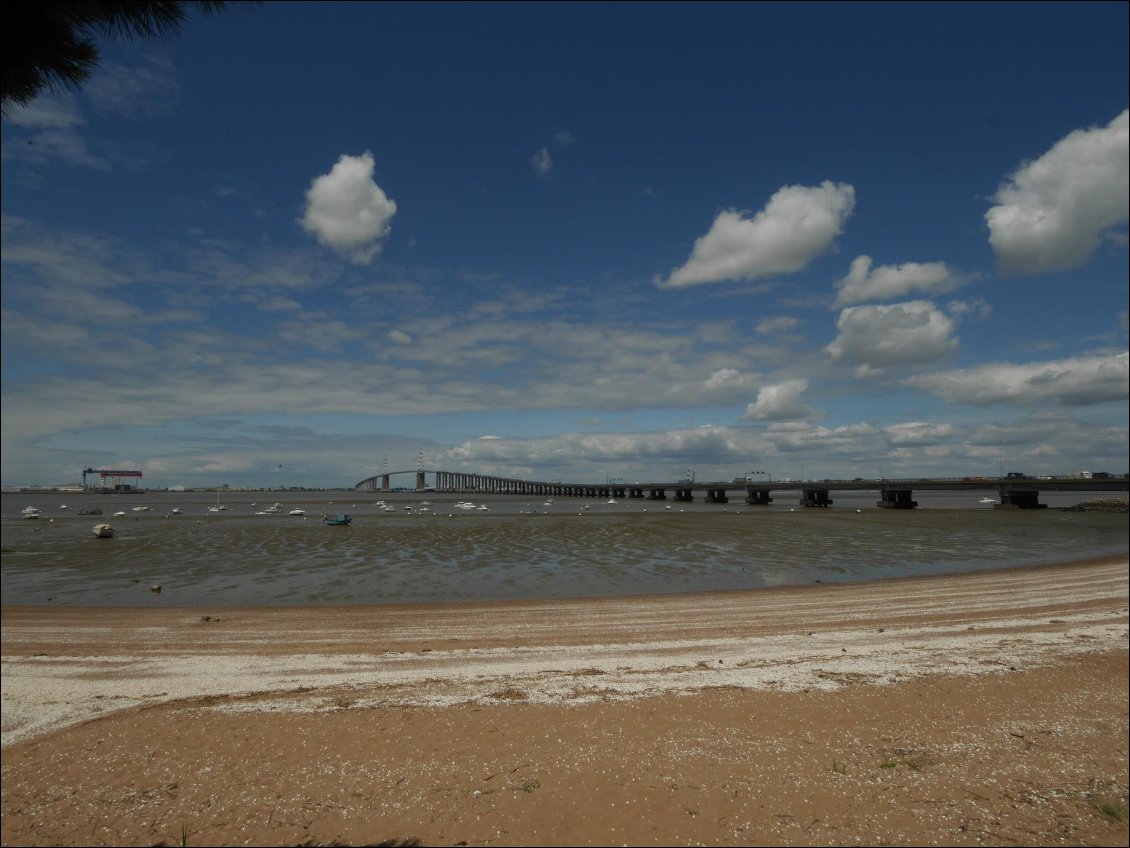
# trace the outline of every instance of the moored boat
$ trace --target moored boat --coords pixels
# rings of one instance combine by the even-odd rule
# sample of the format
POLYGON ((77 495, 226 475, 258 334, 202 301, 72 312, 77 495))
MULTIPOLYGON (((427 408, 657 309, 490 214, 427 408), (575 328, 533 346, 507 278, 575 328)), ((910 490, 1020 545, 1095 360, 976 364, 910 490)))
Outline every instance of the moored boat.
POLYGON ((339 514, 332 517, 323 517, 323 523, 329 526, 346 526, 351 524, 352 519, 349 515, 339 514))
POLYGON ((101 538, 112 538, 114 535, 114 528, 110 525, 106 523, 101 523, 93 526, 93 532, 96 537, 101 538))

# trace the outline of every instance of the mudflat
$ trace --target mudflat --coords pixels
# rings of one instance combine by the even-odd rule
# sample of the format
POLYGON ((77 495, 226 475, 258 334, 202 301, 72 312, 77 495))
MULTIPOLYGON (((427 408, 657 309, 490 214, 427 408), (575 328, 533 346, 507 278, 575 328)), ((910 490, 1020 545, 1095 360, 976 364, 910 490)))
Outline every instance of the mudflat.
POLYGON ((377 607, 219 608, 2 607, 3 774, 0 837, 4 845, 490 845, 1127 844, 1128 563, 1122 558, 984 573, 768 590, 605 599, 377 607))

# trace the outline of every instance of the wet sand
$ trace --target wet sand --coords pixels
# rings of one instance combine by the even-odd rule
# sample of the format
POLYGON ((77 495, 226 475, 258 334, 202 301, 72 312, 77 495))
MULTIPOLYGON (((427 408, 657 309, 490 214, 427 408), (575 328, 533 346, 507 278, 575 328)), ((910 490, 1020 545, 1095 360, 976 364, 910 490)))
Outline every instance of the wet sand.
POLYGON ((533 845, 676 844, 1127 844, 1127 558, 975 574, 753 591, 566 601, 379 607, 153 609, 3 606, 3 791, 0 836, 4 845, 315 844, 533 845))

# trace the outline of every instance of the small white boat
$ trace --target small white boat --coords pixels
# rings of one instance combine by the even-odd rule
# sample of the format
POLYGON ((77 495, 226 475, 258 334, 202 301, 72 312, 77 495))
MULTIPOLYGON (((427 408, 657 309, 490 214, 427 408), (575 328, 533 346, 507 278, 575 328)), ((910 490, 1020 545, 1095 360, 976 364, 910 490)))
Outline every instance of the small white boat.
POLYGON ((305 516, 307 511, 297 508, 290 511, 288 515, 295 516, 305 516))
POLYGON ((21 519, 30 519, 34 520, 40 518, 40 510, 33 506, 29 506, 21 510, 21 519))
POLYGON ((979 502, 982 504, 996 504, 999 502, 995 499, 987 497, 982 497, 979 502))
POLYGON ((93 532, 96 537, 101 538, 112 538, 114 535, 114 528, 110 525, 105 523, 101 523, 93 526, 93 532))
POLYGON ((126 512, 122 511, 118 511, 113 513, 114 518, 115 517, 124 517, 126 516, 126 512))
POLYGON ((151 511, 151 507, 143 505, 132 507, 132 511, 137 512, 151 511))
POLYGON ((181 514, 181 509, 176 507, 175 507, 171 509, 170 514, 175 514, 173 515, 181 514))

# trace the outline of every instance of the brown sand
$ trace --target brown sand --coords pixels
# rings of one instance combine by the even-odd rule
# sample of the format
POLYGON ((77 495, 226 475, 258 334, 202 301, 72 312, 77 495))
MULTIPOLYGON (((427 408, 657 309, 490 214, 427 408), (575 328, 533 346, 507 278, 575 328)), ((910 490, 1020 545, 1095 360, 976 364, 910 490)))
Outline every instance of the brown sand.
POLYGON ((1127 845, 1128 567, 1124 558, 1004 572, 779 590, 603 600, 410 607, 160 609, 3 607, 2 840, 3 845, 606 845, 763 845, 854 844, 1127 845))

